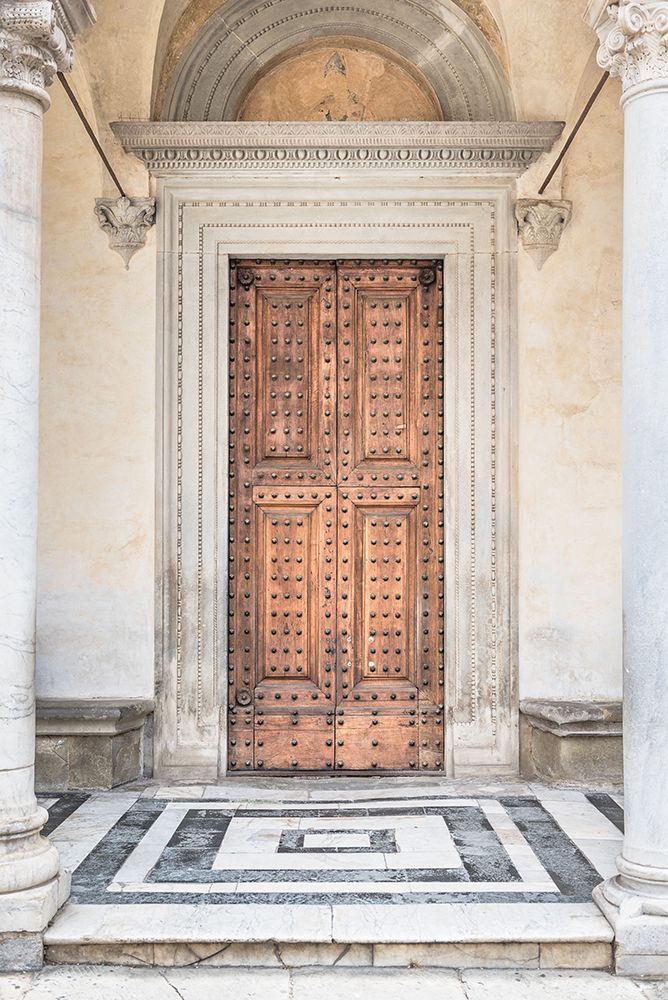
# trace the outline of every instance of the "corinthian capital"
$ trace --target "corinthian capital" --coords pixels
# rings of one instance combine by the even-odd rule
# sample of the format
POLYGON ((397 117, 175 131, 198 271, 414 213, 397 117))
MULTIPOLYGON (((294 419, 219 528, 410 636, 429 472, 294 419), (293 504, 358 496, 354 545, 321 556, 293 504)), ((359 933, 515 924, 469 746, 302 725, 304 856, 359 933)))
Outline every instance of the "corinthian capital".
POLYGON ((538 269, 541 270, 548 258, 557 250, 563 233, 572 215, 572 205, 571 201, 540 199, 518 199, 515 212, 521 240, 525 249, 533 259, 538 269))
POLYGON ((624 90, 639 84, 661 79, 668 79, 668 0, 619 0, 608 5, 606 13, 595 26, 601 43, 598 54, 598 64, 612 75, 621 77, 624 90))
MULTIPOLYGON (((57 71, 66 71, 71 68, 73 60, 72 42, 74 33, 72 19, 68 15, 68 3, 64 0, 0 0, 0 91, 13 91, 35 98, 47 109, 50 103, 46 89, 51 83, 57 71)), ((85 11, 91 23, 94 17, 91 7, 86 3, 85 11)), ((74 23, 82 23, 81 11, 76 7, 80 20, 74 23)))

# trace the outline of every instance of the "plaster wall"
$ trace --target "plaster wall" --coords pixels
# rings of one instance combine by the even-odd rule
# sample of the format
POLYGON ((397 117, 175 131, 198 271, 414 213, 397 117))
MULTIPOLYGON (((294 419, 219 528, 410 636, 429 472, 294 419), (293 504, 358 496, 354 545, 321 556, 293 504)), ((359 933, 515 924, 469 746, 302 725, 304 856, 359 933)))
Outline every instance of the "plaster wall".
MULTIPOLYGON (((153 678, 155 335, 155 254, 153 234, 127 273, 119 256, 111 252, 93 214, 94 199, 101 194, 102 178, 98 159, 60 85, 52 87, 53 106, 45 117, 41 376, 38 646, 37 651, 38 693, 41 697, 124 698, 153 697, 153 678)), ((85 96, 79 79, 78 93, 85 96)))
MULTIPOLYGON (((518 419, 519 507, 518 511, 519 581, 518 609, 520 698, 612 700, 621 698, 621 274, 623 139, 619 81, 609 80, 545 195, 573 201, 573 216, 559 248, 539 273, 524 252, 518 257, 518 419)), ((520 118, 560 117, 567 121, 566 133, 579 114, 601 75, 593 58, 594 44, 577 20, 581 12, 575 0, 563 0, 572 10, 572 17, 556 16, 551 4, 544 19, 531 21, 519 3, 505 4, 505 21, 509 42, 514 94, 520 118)), ((557 151, 520 179, 520 194, 535 196, 557 151)))
MULTIPOLYGON (((127 273, 98 228, 92 210, 95 196, 113 193, 73 112, 55 86, 45 137, 38 685, 41 696, 151 697, 153 690, 155 386, 154 356, 156 255, 153 233, 127 273)), ((540 273, 521 249, 518 256, 516 436, 517 440, 519 595, 517 611, 521 697, 615 699, 621 692, 620 506, 621 462, 620 432, 622 129, 618 84, 611 80, 595 106, 547 194, 574 200, 573 218, 558 250, 540 273)), ((509 72, 519 118, 575 120, 598 76, 592 60, 595 41, 582 21, 582 0, 540 3, 540 15, 522 0, 499 0, 492 6, 508 47, 509 72)), ((101 136, 131 194, 144 196, 148 183, 142 167, 113 143, 105 123, 117 116, 147 116, 161 0, 147 0, 142 6, 143 31, 119 35, 128 4, 97 0, 99 22, 81 47, 81 64, 91 64, 91 111, 99 116, 101 136)), ((521 178, 520 194, 535 195, 552 157, 521 178)))

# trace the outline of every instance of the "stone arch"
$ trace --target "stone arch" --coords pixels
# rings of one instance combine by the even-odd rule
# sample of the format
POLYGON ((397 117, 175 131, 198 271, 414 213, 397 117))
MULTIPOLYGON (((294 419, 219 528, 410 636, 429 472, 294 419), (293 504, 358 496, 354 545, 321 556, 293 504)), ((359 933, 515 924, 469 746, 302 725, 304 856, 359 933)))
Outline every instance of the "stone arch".
POLYGON ((395 0, 391 6, 372 0, 340 0, 335 4, 311 0, 227 0, 212 13, 183 50, 170 80, 157 88, 166 95, 156 115, 167 120, 237 120, 245 99, 259 79, 302 47, 329 40, 352 39, 360 46, 391 53, 398 64, 412 67, 435 97, 444 121, 515 120, 511 91, 499 57, 482 30, 455 0, 395 0))

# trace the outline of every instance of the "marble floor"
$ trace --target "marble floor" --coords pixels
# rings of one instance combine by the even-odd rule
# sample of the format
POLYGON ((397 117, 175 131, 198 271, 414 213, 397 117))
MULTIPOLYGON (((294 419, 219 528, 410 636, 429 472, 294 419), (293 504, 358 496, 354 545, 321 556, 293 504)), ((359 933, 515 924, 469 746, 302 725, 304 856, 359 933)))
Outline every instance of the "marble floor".
POLYGON ((514 948, 515 961, 524 966, 558 964, 559 947, 586 946, 589 968, 609 965, 611 929, 591 900, 592 888, 614 872, 623 830, 622 802, 618 795, 553 789, 523 784, 455 782, 435 779, 228 781, 218 786, 146 786, 112 792, 70 793, 43 799, 50 815, 47 831, 72 875, 72 897, 46 934, 47 954, 54 961, 96 960, 122 945, 117 961, 164 964, 212 963, 225 952, 224 964, 309 964, 303 948, 300 958, 286 959, 290 946, 319 950, 318 964, 411 964, 421 946, 423 964, 451 964, 448 949, 471 949, 470 961, 495 942, 514 948), (256 946, 272 943, 263 960, 256 946), (288 950, 276 958, 276 944, 288 950))

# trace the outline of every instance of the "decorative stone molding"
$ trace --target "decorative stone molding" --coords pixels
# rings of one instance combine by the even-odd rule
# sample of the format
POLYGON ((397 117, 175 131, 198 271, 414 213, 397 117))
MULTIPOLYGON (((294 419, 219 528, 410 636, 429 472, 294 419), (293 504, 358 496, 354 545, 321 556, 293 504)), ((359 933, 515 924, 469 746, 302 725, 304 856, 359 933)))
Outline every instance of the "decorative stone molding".
POLYGON ((97 198, 95 210, 102 230, 108 234, 110 247, 123 258, 126 270, 129 269, 129 261, 134 254, 145 245, 147 233, 154 224, 156 207, 154 198, 134 199, 122 197, 117 199, 97 198))
POLYGON ((540 271, 547 260, 558 248, 562 234, 571 217, 572 205, 571 201, 536 199, 519 199, 516 204, 516 217, 522 242, 525 249, 535 261, 537 267, 540 271))
POLYGON ((668 0, 620 0, 616 3, 609 4, 605 13, 594 25, 601 43, 598 54, 598 64, 612 75, 620 77, 625 91, 634 86, 660 79, 668 80, 668 0))
POLYGON ((166 295, 160 314, 161 373, 160 470, 157 552, 163 637, 156 669, 156 772, 162 779, 215 779, 225 771, 226 687, 218 682, 227 672, 227 645, 218 641, 227 620, 226 568, 229 539, 227 516, 229 434, 226 429, 229 401, 224 373, 229 363, 227 296, 229 257, 353 258, 405 256, 443 259, 450 294, 444 322, 443 384, 446 455, 452 482, 445 540, 446 553, 457 553, 446 576, 446 606, 461 638, 446 645, 445 656, 449 750, 448 774, 464 777, 484 769, 510 775, 516 772, 516 714, 511 596, 515 570, 509 479, 512 434, 511 401, 515 388, 510 361, 513 355, 513 179, 492 177, 491 183, 462 183, 462 174, 376 169, 336 174, 280 172, 269 165, 265 171, 219 173, 207 169, 166 176, 157 186, 161 209, 157 235, 159 278, 166 295))
POLYGON ((388 168, 422 171, 435 169, 474 173, 517 175, 526 169, 551 147, 563 130, 563 122, 517 123, 513 122, 375 123, 264 123, 118 122, 112 124, 113 131, 127 152, 133 153, 154 173, 171 174, 180 171, 234 169, 334 169, 338 170, 388 168))
POLYGON ((621 736, 623 715, 621 702, 554 701, 530 699, 520 702, 520 709, 523 715, 530 719, 534 727, 561 737, 585 735, 621 736))
POLYGON ((52 0, 58 21, 68 40, 72 42, 77 35, 96 22, 96 14, 89 0, 52 0))

